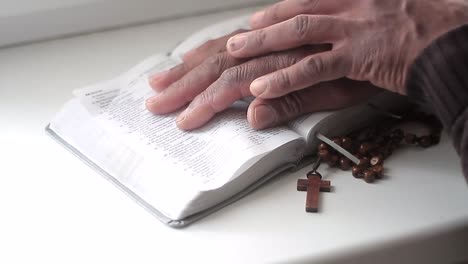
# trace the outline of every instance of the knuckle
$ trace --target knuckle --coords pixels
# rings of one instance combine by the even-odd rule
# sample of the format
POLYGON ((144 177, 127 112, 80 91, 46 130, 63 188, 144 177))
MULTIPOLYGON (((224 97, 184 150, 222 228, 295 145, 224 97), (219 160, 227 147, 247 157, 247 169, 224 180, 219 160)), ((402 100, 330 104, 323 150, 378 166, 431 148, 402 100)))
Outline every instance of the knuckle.
POLYGON ((233 83, 238 83, 242 80, 244 76, 243 77, 244 74, 241 67, 233 67, 224 71, 221 76, 220 79, 225 82, 228 83, 232 84, 233 83))
POLYGON ((283 69, 295 64, 300 60, 302 54, 298 53, 294 54, 285 54, 282 56, 277 57, 275 56, 271 56, 271 60, 273 64, 274 63, 281 69, 283 69))
POLYGON ((277 89, 281 91, 287 91, 291 88, 292 84, 290 76, 285 71, 281 71, 276 75, 277 77, 277 89))
POLYGON ((262 29, 258 29, 260 30, 255 31, 254 37, 255 43, 258 46, 263 46, 264 43, 266 38, 266 34, 264 30, 262 29))
POLYGON ((175 87, 179 92, 185 103, 186 102, 191 102, 196 95, 188 89, 186 88, 191 86, 188 85, 190 85, 186 78, 184 78, 175 83, 175 87))
POLYGON ((310 17, 307 15, 297 15, 293 20, 292 26, 294 27, 293 30, 294 33, 296 38, 297 39, 301 41, 305 41, 308 35, 309 30, 310 26, 310 17))
POLYGON ((284 98, 281 108, 282 106, 282 112, 287 116, 292 116, 297 115, 303 113, 304 109, 303 101, 299 94, 300 93, 292 93, 282 97, 284 98))
POLYGON ((197 105, 206 104, 212 106, 214 101, 214 91, 210 90, 212 89, 208 89, 206 90, 198 96, 194 102, 197 105))
POLYGON ((204 62, 203 65, 209 72, 212 72, 216 74, 221 74, 226 66, 227 62, 227 58, 225 54, 216 54, 216 55, 208 57, 204 62))
POLYGON ((315 75, 317 75, 325 72, 325 66, 323 60, 318 57, 310 57, 312 58, 308 58, 304 59, 303 64, 303 71, 306 76, 315 75))

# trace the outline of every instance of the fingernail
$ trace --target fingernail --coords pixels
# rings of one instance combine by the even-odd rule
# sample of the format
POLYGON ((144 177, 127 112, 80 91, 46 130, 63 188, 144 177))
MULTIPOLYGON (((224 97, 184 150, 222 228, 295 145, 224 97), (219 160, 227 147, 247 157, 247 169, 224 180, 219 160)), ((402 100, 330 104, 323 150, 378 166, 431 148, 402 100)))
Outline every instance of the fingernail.
POLYGON ((264 128, 272 125, 276 123, 277 118, 277 114, 275 110, 270 106, 266 105, 260 105, 256 107, 255 106, 254 114, 254 118, 257 126, 261 128, 264 128))
POLYGON ((260 11, 258 12, 257 12, 251 16, 250 22, 252 26, 254 26, 259 25, 264 16, 265 11, 260 11))
POLYGON ((152 96, 154 97, 151 97, 146 100, 146 104, 155 104, 157 102, 158 98, 157 96, 152 96))
POLYGON ((259 96, 263 94, 266 91, 267 87, 267 82, 264 78, 260 78, 251 83, 250 88, 251 93, 255 96, 259 96))
POLYGON ((186 114, 187 110, 186 110, 181 113, 179 115, 176 120, 176 123, 180 123, 182 122, 186 119, 187 113, 186 114))
POLYGON ((160 81, 165 74, 167 74, 168 71, 162 71, 164 72, 157 73, 153 75, 149 78, 150 85, 153 86, 157 86, 158 82, 159 81, 160 81))
POLYGON ((245 47, 247 40, 247 38, 248 37, 240 35, 242 36, 236 36, 232 37, 228 40, 227 47, 230 52, 235 52, 240 50, 245 47))

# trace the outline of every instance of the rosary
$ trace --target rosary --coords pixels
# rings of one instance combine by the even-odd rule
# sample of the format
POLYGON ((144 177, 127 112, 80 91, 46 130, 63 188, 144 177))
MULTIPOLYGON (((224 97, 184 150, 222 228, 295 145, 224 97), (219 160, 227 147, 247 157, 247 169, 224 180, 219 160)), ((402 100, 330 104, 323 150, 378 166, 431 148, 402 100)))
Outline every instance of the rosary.
POLYGON ((322 176, 318 171, 321 164, 326 163, 331 167, 337 167, 345 171, 351 170, 352 175, 358 179, 362 179, 369 184, 376 180, 381 179, 384 175, 384 161, 392 155, 395 150, 405 145, 410 146, 418 146, 424 148, 430 147, 439 143, 442 129, 441 123, 435 116, 419 112, 413 112, 403 117, 387 113, 386 115, 392 118, 390 121, 352 133, 343 137, 337 137, 330 139, 321 134, 317 134, 317 137, 321 142, 318 147, 317 154, 318 158, 314 164, 312 170, 307 173, 307 179, 299 179, 297 183, 297 191, 307 191, 306 200, 305 212, 318 212, 319 198, 319 192, 331 192, 331 182, 322 180, 322 176), (404 124, 413 122, 420 123, 426 126, 430 132, 426 135, 418 136, 414 133, 409 133, 398 127, 404 124))

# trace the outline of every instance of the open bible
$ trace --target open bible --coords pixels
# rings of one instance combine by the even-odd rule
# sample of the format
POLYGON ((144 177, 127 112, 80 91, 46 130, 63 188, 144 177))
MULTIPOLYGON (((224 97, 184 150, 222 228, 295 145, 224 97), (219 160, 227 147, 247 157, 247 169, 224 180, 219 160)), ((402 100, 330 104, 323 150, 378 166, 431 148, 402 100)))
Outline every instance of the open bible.
MULTIPOLYGON (((175 120, 177 113, 161 116, 147 112, 144 101, 155 93, 148 84, 148 75, 165 70, 181 62, 181 57, 185 52, 211 38, 226 34, 246 25, 246 18, 239 18, 203 30, 189 38, 168 55, 157 55, 150 57, 127 72, 111 80, 75 90, 73 97, 55 116, 46 129, 51 136, 127 193, 162 221, 172 227, 182 227, 239 199, 277 175, 305 166, 312 160, 317 142, 315 133, 319 132, 330 137, 344 134, 382 118, 382 113, 365 104, 334 112, 316 113, 304 116, 284 126, 260 131, 252 130, 247 123, 246 112, 249 101, 238 101, 227 110, 219 114, 209 123, 200 129, 189 132, 178 129, 175 120)), ((398 96, 387 93, 383 93, 373 99, 373 104, 388 110, 399 109, 407 102, 398 96)))

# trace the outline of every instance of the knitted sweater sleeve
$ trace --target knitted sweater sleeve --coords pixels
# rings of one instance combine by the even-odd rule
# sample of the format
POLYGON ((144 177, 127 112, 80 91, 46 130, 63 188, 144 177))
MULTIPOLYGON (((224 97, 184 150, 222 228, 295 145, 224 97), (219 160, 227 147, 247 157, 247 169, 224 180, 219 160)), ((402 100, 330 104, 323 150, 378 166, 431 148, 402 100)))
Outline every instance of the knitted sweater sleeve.
POLYGON ((409 71, 406 86, 408 95, 414 99, 423 102, 432 108, 433 112, 437 115, 443 124, 445 129, 451 137, 455 148, 461 159, 461 163, 465 177, 468 182, 468 25, 464 25, 443 35, 436 40, 420 54, 411 67, 409 71))

